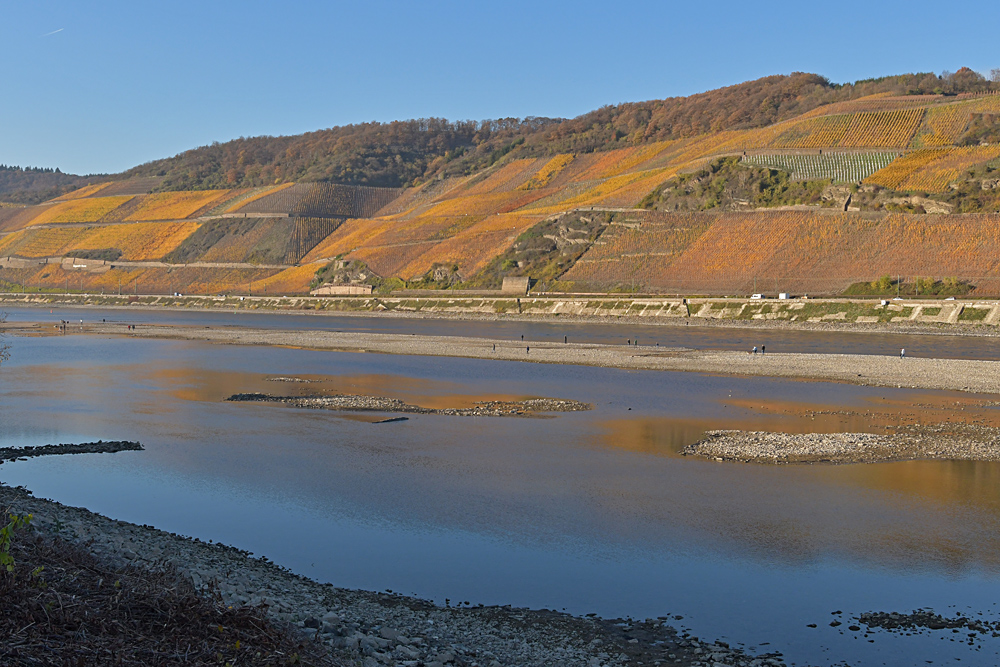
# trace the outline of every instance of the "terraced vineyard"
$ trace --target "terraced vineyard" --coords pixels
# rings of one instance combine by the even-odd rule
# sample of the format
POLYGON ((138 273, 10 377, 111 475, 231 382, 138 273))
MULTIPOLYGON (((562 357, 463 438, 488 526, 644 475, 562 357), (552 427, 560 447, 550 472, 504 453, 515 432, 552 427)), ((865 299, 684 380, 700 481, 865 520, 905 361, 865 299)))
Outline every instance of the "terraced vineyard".
POLYGON ((837 145, 844 147, 904 147, 908 145, 922 122, 925 110, 920 108, 891 111, 881 111, 856 114, 851 117, 851 122, 844 136, 837 145))
MULTIPOLYGON (((537 144, 515 142, 464 163, 461 151, 438 157, 440 170, 407 175, 405 189, 314 183, 287 183, 228 190, 156 192, 178 175, 91 184, 45 204, 24 208, 0 207, 0 256, 39 258, 78 252, 130 260, 167 259, 178 271, 127 273, 159 288, 194 293, 234 290, 250 277, 277 291, 306 291, 316 269, 335 257, 361 260, 382 277, 422 278, 438 266, 457 267, 458 276, 467 281, 493 263, 494 280, 515 239, 542 221, 558 227, 559 216, 578 208, 593 220, 625 215, 629 225, 618 218, 583 255, 568 253, 576 262, 561 279, 585 285, 661 290, 736 293, 757 287, 836 291, 840 285, 892 272, 963 276, 1000 287, 1000 264, 987 259, 998 251, 994 216, 944 216, 948 210, 994 210, 1000 207, 1000 176, 990 162, 1000 158, 994 114, 1000 114, 1000 96, 876 95, 823 106, 762 128, 724 122, 725 130, 694 136, 665 132, 667 121, 632 117, 626 126, 601 124, 565 135, 557 128, 537 144), (914 216, 816 213, 832 201, 843 202, 848 190, 825 183, 790 183, 785 175, 743 169, 720 156, 741 157, 744 163, 790 173, 793 180, 878 185, 854 192, 851 205, 870 211, 927 210, 949 219, 947 223, 914 216), (179 269, 192 263, 298 265, 247 273, 225 268, 179 269), (645 199, 644 205, 699 213, 629 212, 645 199), (941 193, 930 208, 911 195, 941 193), (672 178, 680 185, 667 196, 663 185, 672 178), (777 205, 803 210, 745 210, 777 205), (470 173, 469 164, 490 164, 470 173)), ((82 284, 105 285, 112 277, 81 277, 82 284)), ((558 262, 545 264, 548 280, 564 267, 558 262)))
POLYGON ((509 248, 516 237, 540 221, 538 217, 509 214, 492 216, 464 228, 434 244, 412 259, 402 269, 400 275, 409 278, 422 276, 436 265, 456 265, 462 278, 470 278, 483 269, 489 261, 509 248))
POLYGON ((0 210, 0 232, 6 232, 20 229, 28 224, 32 218, 38 215, 40 207, 2 207, 0 210))
POLYGON ((70 227, 30 228, 9 235, 0 240, 0 255, 27 258, 59 257, 69 255, 75 251, 111 249, 121 250, 121 259, 133 261, 158 260, 178 247, 197 227, 197 223, 189 222, 169 223, 144 223, 91 227, 70 227))
POLYGON ((284 264, 298 264, 316 246, 335 231, 344 220, 327 218, 296 218, 294 228, 286 250, 284 264))
POLYGON ((850 284, 888 274, 909 277, 957 277, 993 290, 1000 275, 996 259, 1000 249, 1000 215, 925 216, 901 214, 865 215, 853 213, 761 212, 754 213, 692 214, 659 214, 667 217, 611 228, 562 278, 592 285, 633 287, 637 289, 686 292, 699 289, 717 293, 745 294, 754 291, 804 291, 812 293, 838 293, 850 284))
POLYGON ((115 181, 107 184, 107 187, 99 191, 101 196, 111 196, 134 195, 148 194, 157 188, 162 184, 163 177, 155 177, 135 178, 119 181, 115 181))
POLYGON ((35 217, 31 220, 30 225, 96 222, 130 200, 130 196, 122 196, 118 197, 100 197, 69 200, 46 207, 35 217))
POLYGON ((230 190, 211 190, 205 191, 167 192, 149 195, 144 198, 141 205, 134 211, 130 212, 126 219, 132 221, 179 220, 195 216, 203 210, 211 208, 214 204, 228 196, 230 190))
POLYGON ((112 183, 108 182, 104 182, 85 186, 55 198, 51 201, 64 201, 76 199, 80 199, 97 196, 99 192, 109 187, 112 183))
POLYGON ((288 188, 292 187, 295 183, 287 183, 276 186, 267 186, 253 189, 228 201, 224 202, 217 208, 210 209, 209 214, 217 214, 232 213, 267 196, 288 188))
POLYGON ((521 188, 527 182, 531 175, 544 165, 544 160, 534 159, 529 159, 511 161, 493 172, 486 172, 481 179, 472 179, 463 193, 464 196, 471 196, 509 192, 521 188))
POLYGON ((706 231, 718 216, 710 214, 659 214, 644 212, 643 215, 627 214, 632 221, 612 223, 592 247, 562 278, 590 285, 644 286, 663 283, 667 278, 660 273, 706 231))
POLYGON ((908 153, 866 178, 864 182, 892 189, 900 189, 903 183, 919 170, 946 154, 946 150, 934 150, 928 149, 915 151, 908 153))
POLYGON ((966 129, 972 117, 975 102, 939 106, 928 110, 924 122, 913 141, 913 146, 917 148, 947 146, 957 142, 966 129))
POLYGON ((895 152, 854 153, 833 153, 826 152, 814 154, 762 154, 748 155, 742 159, 745 163, 789 172, 794 180, 810 180, 829 179, 835 182, 847 183, 860 182, 874 173, 887 167, 900 155, 895 152))
POLYGON ((269 192, 265 192, 259 197, 254 197, 231 210, 236 213, 252 213, 281 214, 288 215, 309 193, 313 189, 313 184, 285 184, 269 192))
POLYGON ((906 148, 919 128, 926 110, 918 107, 887 111, 874 111, 835 115, 822 115, 797 119, 767 127, 754 130, 718 134, 721 140, 717 145, 709 146, 704 155, 719 154, 766 149, 875 148, 906 148))
MULTIPOLYGON (((204 224, 169 257, 170 261, 181 263, 202 262, 225 263, 242 263, 251 261, 257 247, 278 228, 278 234, 288 234, 292 225, 287 218, 237 218, 211 221, 204 224)), ((279 257, 277 252, 270 253, 270 261, 260 263, 279 263, 284 259, 283 245, 279 257)), ((257 251, 258 257, 265 254, 257 251)))
POLYGON ((1000 156, 1000 146, 971 147, 952 149, 947 151, 938 158, 912 173, 902 184, 900 189, 912 191, 937 192, 944 192, 950 183, 958 178, 963 171, 971 167, 988 162, 1000 156))
POLYGON ((827 115, 890 111, 934 105, 943 102, 942 97, 937 95, 917 95, 897 96, 877 94, 853 100, 821 106, 802 115, 801 118, 815 117, 827 115))
POLYGON ((572 154, 562 154, 554 157, 547 162, 526 182, 518 188, 526 190, 544 188, 570 164, 574 160, 576 156, 572 154))
POLYGON ((990 162, 1000 156, 1000 145, 958 148, 917 150, 905 155, 881 170, 868 177, 866 182, 884 187, 905 191, 944 192, 950 183, 959 177, 962 172, 968 168, 990 162))
POLYGON ((852 116, 845 115, 823 117, 794 124, 778 134, 775 132, 782 126, 778 126, 770 132, 760 131, 760 136, 763 141, 758 140, 755 145, 748 145, 747 148, 764 148, 764 147, 813 149, 823 147, 841 145, 845 136, 850 128, 853 120, 852 116), (773 133, 773 139, 767 135, 773 133))
POLYGON ((311 218, 333 218, 370 217, 401 195, 402 189, 359 186, 350 186, 331 184, 314 184, 311 189, 290 211, 291 216, 311 218))

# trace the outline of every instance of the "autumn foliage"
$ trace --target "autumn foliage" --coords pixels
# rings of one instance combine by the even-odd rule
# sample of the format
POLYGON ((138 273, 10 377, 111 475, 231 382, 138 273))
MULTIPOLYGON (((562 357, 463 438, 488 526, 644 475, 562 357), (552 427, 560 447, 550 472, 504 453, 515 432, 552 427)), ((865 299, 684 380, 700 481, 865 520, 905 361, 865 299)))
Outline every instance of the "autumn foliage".
POLYGON ((882 275, 956 277, 978 285, 995 287, 999 274, 995 258, 1000 251, 999 215, 934 216, 901 214, 818 213, 790 211, 786 212, 659 214, 638 215, 635 224, 612 225, 563 278, 607 287, 628 286, 655 291, 747 294, 752 291, 793 291, 815 293, 839 293, 852 283, 882 275))
MULTIPOLYGON (((790 172, 785 181, 808 180, 811 195, 788 204, 846 208, 866 194, 892 191, 965 197, 954 210, 990 210, 1000 144, 995 143, 1000 102, 991 85, 964 71, 949 77, 912 75, 837 87, 811 74, 772 77, 692 97, 604 108, 573 120, 536 119, 451 123, 439 119, 353 126, 293 137, 260 137, 209 146, 132 170, 129 178, 86 186, 35 207, 0 209, 0 257, 53 258, 81 252, 118 257, 114 273, 128 272, 151 286, 192 293, 236 290, 252 280, 276 292, 306 292, 316 270, 334 258, 363 261, 382 278, 419 279, 444 264, 466 281, 509 250, 517 237, 572 210, 628 212, 632 223, 615 219, 561 279, 584 284, 669 290, 744 291, 755 282, 797 290, 836 291, 838 285, 898 271, 988 279, 996 216, 947 216, 947 221, 893 214, 820 213, 814 210, 754 211, 744 195, 723 201, 730 212, 657 213, 633 211, 640 202, 725 157, 735 171, 748 172, 739 162, 790 172), (128 261, 168 261, 178 272, 129 265, 128 261), (967 207, 971 185, 975 185, 979 209, 967 207)), ((890 210, 932 210, 894 204, 895 192, 883 196, 890 210)), ((81 282, 106 287, 100 276, 87 275, 81 282)), ((723 206, 706 198, 691 210, 723 206)))

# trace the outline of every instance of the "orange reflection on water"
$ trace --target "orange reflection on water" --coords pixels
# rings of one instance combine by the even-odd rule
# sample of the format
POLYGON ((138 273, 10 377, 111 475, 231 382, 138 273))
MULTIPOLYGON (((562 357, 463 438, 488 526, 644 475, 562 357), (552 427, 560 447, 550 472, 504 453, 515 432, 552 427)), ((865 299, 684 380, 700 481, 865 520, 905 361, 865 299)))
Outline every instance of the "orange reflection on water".
MULTIPOLYGON (((221 401, 236 393, 264 393, 281 396, 349 395, 375 396, 399 399, 408 404, 431 409, 470 408, 485 401, 521 401, 532 396, 504 394, 479 394, 457 393, 461 386, 455 383, 427 380, 397 375, 367 374, 332 376, 309 374, 298 374, 294 376, 266 375, 244 372, 205 370, 194 368, 173 368, 169 369, 140 369, 144 376, 163 386, 173 396, 182 400, 201 401, 221 401)), ((137 367, 133 372, 141 372, 137 367)))

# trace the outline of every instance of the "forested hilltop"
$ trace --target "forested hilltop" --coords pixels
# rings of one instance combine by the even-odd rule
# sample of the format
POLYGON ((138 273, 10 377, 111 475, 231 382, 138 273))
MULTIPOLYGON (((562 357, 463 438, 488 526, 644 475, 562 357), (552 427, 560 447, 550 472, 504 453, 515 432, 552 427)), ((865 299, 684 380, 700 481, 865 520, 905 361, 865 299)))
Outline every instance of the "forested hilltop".
POLYGON ((62 173, 59 169, 10 166, 0 164, 0 201, 19 204, 35 204, 58 196, 92 182, 96 182, 105 178, 98 176, 84 177, 62 173))
POLYGON ((573 119, 533 118, 451 122, 437 118, 381 123, 356 124, 292 136, 243 138, 186 151, 174 157, 147 163, 125 172, 119 178, 163 176, 159 190, 191 190, 262 186, 283 182, 321 182, 388 187, 410 187, 439 176, 467 175, 505 159, 549 156, 562 153, 588 153, 730 130, 760 128, 798 116, 821 106, 873 95, 952 95, 1000 91, 1000 70, 988 79, 965 67, 953 74, 918 73, 864 80, 849 84, 835 84, 820 75, 804 73, 771 76, 691 96, 607 106, 573 119))

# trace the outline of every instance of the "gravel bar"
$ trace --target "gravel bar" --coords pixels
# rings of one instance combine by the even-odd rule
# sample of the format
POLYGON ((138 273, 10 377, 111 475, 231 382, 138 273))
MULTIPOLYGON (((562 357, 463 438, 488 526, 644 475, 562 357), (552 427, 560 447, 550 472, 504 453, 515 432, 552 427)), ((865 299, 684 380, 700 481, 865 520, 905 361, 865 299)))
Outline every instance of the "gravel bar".
POLYGON ((893 461, 927 459, 987 461, 1000 461, 1000 428, 967 424, 949 424, 932 426, 917 425, 905 427, 894 433, 786 433, 733 430, 708 430, 702 439, 684 448, 682 454, 724 461, 778 464, 822 464, 871 463, 893 461))
POLYGON ((73 444, 53 444, 40 446, 18 447, 10 448, 0 447, 0 462, 17 460, 40 456, 93 453, 113 453, 125 451, 140 451, 144 449, 140 443, 131 441, 98 441, 89 443, 73 444))
POLYGON ((231 396, 225 400, 232 402, 265 402, 280 403, 302 408, 338 410, 347 411, 364 411, 483 417, 528 416, 543 412, 570 412, 591 410, 594 406, 579 401, 541 398, 518 401, 487 401, 481 402, 470 408, 428 408, 407 404, 398 399, 374 396, 352 395, 324 396, 277 396, 260 393, 239 393, 231 396))

